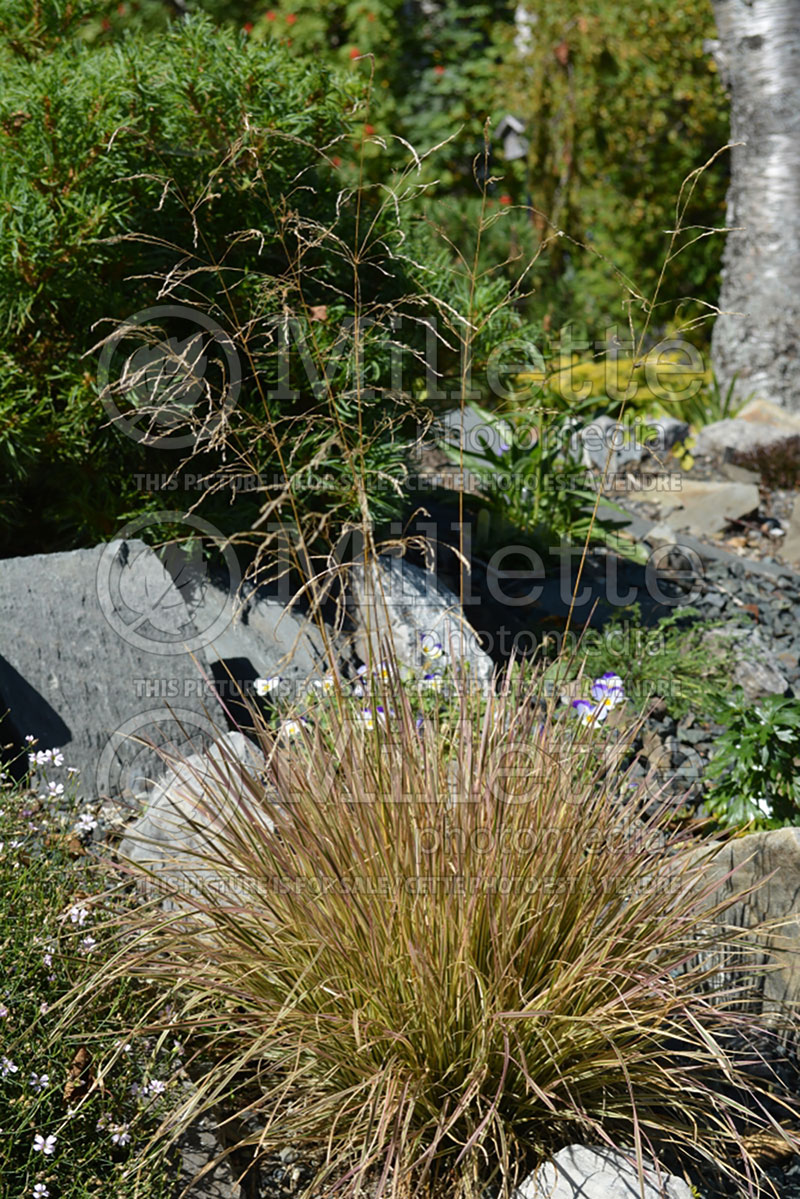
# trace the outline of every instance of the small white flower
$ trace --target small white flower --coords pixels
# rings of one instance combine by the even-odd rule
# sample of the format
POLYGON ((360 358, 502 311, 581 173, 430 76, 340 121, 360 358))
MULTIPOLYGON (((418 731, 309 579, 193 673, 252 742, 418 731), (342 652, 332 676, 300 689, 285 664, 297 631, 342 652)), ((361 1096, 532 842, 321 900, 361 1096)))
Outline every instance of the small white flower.
POLYGON ((162 1094, 166 1091, 166 1085, 162 1080, 153 1079, 143 1089, 143 1093, 148 1093, 152 1096, 158 1096, 162 1094))
POLYGON ((35 743, 36 739, 34 736, 29 734, 30 735, 25 735, 25 742, 31 744, 35 743))
POLYGON ((8 1017, 9 1013, 9 1009, 3 1004, 0 1004, 0 1019, 4 1019, 8 1017))
POLYGON ((59 767, 63 765, 64 761, 64 757, 62 751, 59 749, 54 749, 52 752, 52 760, 54 766, 59 767))
POLYGON ((90 935, 82 939, 80 943, 81 948, 84 952, 89 953, 97 946, 97 940, 90 935))
POLYGON ((129 1125, 126 1123, 121 1125, 111 1125, 112 1133, 111 1139, 113 1143, 120 1146, 125 1146, 130 1142, 131 1138, 129 1131, 129 1125))
POLYGON ((67 771, 68 775, 80 774, 79 768, 71 767, 67 767, 67 771))
POLYGON ((422 652, 424 656, 432 660, 438 659, 444 657, 444 650, 440 640, 433 634, 429 633, 422 635, 422 652))
POLYGON ((51 952, 45 952, 43 955, 43 964, 49 968, 52 964, 53 957, 51 952))
POLYGON ((280 726, 280 730, 281 734, 289 738, 297 738, 301 733, 302 727, 308 723, 303 717, 297 719, 286 721, 280 726))
POLYGON ((35 1151, 42 1152, 46 1155, 50 1156, 54 1154, 57 1138, 54 1134, 44 1137, 40 1134, 36 1134, 34 1138, 33 1147, 35 1151))
POLYGON ((0 1073, 4 1079, 6 1077, 10 1074, 18 1073, 18 1068, 12 1060, 5 1056, 0 1059, 0 1073))
POLYGON ((68 914, 71 922, 80 926, 82 926, 89 915, 88 909, 76 903, 69 911, 68 914))
POLYGON ((49 782, 47 796, 44 798, 60 798, 64 793, 64 785, 60 783, 49 782))
POLYGON ((39 1010, 42 1015, 46 1014, 49 1010, 49 1004, 46 1002, 41 1002, 39 1010))
POLYGON ((90 832, 98 827, 98 823, 90 811, 83 811, 80 815, 73 831, 80 834, 90 832))
POLYGON ((325 694, 331 693, 335 687, 335 679, 330 675, 322 679, 315 679, 309 680, 308 688, 325 694))
POLYGON ((39 1075, 34 1072, 30 1074, 29 1085, 38 1093, 45 1089, 49 1084, 50 1080, 48 1074, 46 1073, 39 1075))
POLYGON ((47 1199, 50 1195, 49 1189, 42 1183, 36 1183, 32 1191, 33 1199, 47 1199))
POLYGON ((253 683, 254 689, 257 695, 262 698, 279 688, 281 683, 281 676, 271 676, 267 678, 256 678, 253 683))
POLYGON ((444 686, 444 678, 440 675, 430 673, 426 673, 421 681, 422 687, 429 690, 440 691, 444 686))

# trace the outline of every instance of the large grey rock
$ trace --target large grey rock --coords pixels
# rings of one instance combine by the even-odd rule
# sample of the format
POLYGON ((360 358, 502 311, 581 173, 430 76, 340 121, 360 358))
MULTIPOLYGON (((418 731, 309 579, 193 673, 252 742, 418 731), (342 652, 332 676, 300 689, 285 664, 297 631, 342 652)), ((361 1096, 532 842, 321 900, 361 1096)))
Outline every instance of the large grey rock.
POLYGON ((732 677, 734 685, 741 686, 747 698, 753 700, 772 694, 784 695, 790 685, 782 670, 782 664, 769 647, 758 628, 744 629, 735 625, 730 627, 725 626, 709 630, 702 639, 710 646, 723 644, 733 659, 732 677))
POLYGON ((350 573, 352 615, 356 623, 355 647, 362 660, 376 663, 384 657, 387 643, 392 643, 398 664, 418 672, 424 670, 423 639, 431 636, 440 642, 451 664, 458 662, 469 663, 470 676, 486 687, 493 674, 493 661, 480 647, 476 634, 465 618, 457 596, 430 572, 421 569, 404 558, 382 555, 365 570, 363 564, 352 567, 350 573))
POLYGON ((341 672, 349 658, 349 650, 343 638, 327 628, 325 638, 315 622, 307 619, 277 598, 260 595, 255 590, 242 596, 212 582, 192 593, 193 607, 201 625, 207 624, 206 611, 210 617, 220 607, 228 617, 219 633, 206 643, 202 652, 217 681, 217 691, 227 699, 241 691, 246 694, 250 682, 257 677, 281 676, 281 692, 284 698, 292 698, 304 690, 309 680, 334 671, 341 672))
POLYGON ((260 810, 250 787, 250 779, 257 778, 265 763, 261 751, 239 732, 224 734, 205 752, 192 755, 166 770, 143 800, 143 813, 130 824, 118 849, 120 858, 152 871, 167 885, 176 884, 194 894, 201 885, 228 888, 228 883, 214 859, 223 852, 222 843, 230 821, 245 811, 250 822, 268 836, 274 828, 271 820, 260 810))
MULTIPOLYGON (((2 730, 21 746, 28 734, 36 738, 39 749, 63 748, 66 766, 78 768, 78 792, 87 796, 124 791, 135 777, 152 777, 159 769, 157 755, 135 738, 171 746, 207 743, 214 730, 206 711, 209 697, 186 645, 199 646, 202 642, 180 589, 154 553, 140 541, 119 541, 90 549, 1 561, 0 571, 0 711, 11 710, 2 730)), ((50 771, 49 778, 69 784, 63 769, 50 771)))
MULTIPOLYGON (((756 977, 754 997, 760 1010, 774 1012, 788 1011, 796 1017, 800 1014, 800 828, 793 827, 754 833, 734 839, 718 848, 708 860, 704 873, 705 882, 719 881, 718 889, 709 901, 710 905, 755 887, 752 893, 728 908, 720 919, 725 924, 750 931, 763 921, 778 921, 780 926, 768 932, 758 934, 756 945, 758 959, 770 966, 770 970, 756 977)), ((719 993, 732 986, 741 986, 743 976, 732 968, 737 963, 732 951, 720 947, 716 961, 719 972, 713 988, 719 993)))
POLYGON ((768 453, 781 450, 790 442, 797 442, 800 437, 800 429, 789 425, 781 427, 769 422, 750 420, 739 417, 723 419, 705 426, 698 433, 695 451, 698 455, 712 456, 729 452, 734 461, 741 455, 745 456, 756 450, 768 453))
POLYGON ((531 1175, 514 1191, 512 1199, 691 1199, 691 1190, 685 1181, 656 1168, 653 1162, 645 1159, 644 1190, 640 1187, 634 1151, 630 1152, 631 1161, 620 1153, 606 1148, 592 1148, 580 1145, 572 1145, 563 1149, 531 1175))

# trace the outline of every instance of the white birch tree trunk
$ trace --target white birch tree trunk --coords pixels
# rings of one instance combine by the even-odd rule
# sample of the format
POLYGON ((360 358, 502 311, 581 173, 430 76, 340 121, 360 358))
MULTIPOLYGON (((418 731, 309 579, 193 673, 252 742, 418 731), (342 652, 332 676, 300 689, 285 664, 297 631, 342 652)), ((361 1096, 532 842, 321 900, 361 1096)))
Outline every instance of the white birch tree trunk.
POLYGON ((727 235, 719 306, 724 313, 716 318, 712 339, 712 364, 724 392, 736 372, 740 372, 735 391, 741 398, 753 393, 800 413, 800 0, 712 0, 719 40, 712 48, 731 99, 731 141, 747 143, 732 150, 732 176, 728 199, 727 225, 744 227, 727 235))

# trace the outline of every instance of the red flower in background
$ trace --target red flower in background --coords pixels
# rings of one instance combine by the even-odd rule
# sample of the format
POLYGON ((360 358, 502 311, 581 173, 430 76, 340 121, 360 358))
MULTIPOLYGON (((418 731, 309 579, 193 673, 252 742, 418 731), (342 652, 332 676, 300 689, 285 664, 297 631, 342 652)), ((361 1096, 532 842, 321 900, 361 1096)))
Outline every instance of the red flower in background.
POLYGON ((373 125, 369 124, 364 124, 364 131, 367 136, 371 135, 375 133, 375 129, 373 125))
POLYGON ((355 59, 359 57, 361 53, 357 47, 352 47, 349 53, 349 56, 351 60, 355 59))
POLYGON ((243 25, 243 31, 247 34, 251 33, 254 27, 252 22, 248 22, 243 25))
POLYGON ((443 65, 437 65, 433 67, 434 73, 440 76, 444 74, 446 69, 443 65))
POLYGON ((286 20, 287 24, 291 25, 295 24, 297 20, 297 16, 293 13, 286 14, 286 20))
POLYGON ((341 158, 338 156, 333 156, 331 160, 333 165, 337 168, 341 166, 341 158))
POLYGON ((512 198, 509 194, 504 194, 499 197, 499 203, 504 206, 512 205, 512 198))
POLYGON ((269 10, 265 13, 265 17, 264 19, 268 21, 272 21, 276 20, 276 14, 274 10, 269 10))

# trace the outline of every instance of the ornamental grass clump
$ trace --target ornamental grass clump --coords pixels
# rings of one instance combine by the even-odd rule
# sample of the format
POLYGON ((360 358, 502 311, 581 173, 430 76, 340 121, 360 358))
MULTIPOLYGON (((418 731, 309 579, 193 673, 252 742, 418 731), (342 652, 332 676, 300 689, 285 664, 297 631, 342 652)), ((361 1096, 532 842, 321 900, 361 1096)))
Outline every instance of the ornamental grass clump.
POLYGON ((532 687, 509 681, 487 696, 457 678, 457 703, 419 719, 392 665, 380 683, 381 721, 360 719, 364 702, 332 688, 326 721, 307 720, 290 739, 260 724, 265 771, 246 775, 230 814, 202 856, 205 869, 199 888, 160 883, 159 902, 143 907, 123 947, 97 981, 127 971, 161 983, 169 992, 173 1029, 192 1050, 188 1098, 162 1131, 174 1136, 201 1111, 226 1111, 257 1157, 290 1146, 315 1164, 309 1195, 475 1196, 506 1193, 543 1156, 571 1142, 615 1144, 642 1158, 688 1149, 708 1161, 729 1162, 744 1129, 779 1127, 753 1081, 746 1109, 731 1082, 737 1070, 725 1048, 726 1030, 748 1026, 733 994, 705 996, 715 968, 696 956, 701 946, 724 938, 696 839, 663 833, 663 812, 643 818, 626 778, 604 774, 594 747, 605 731, 560 717, 532 687))

